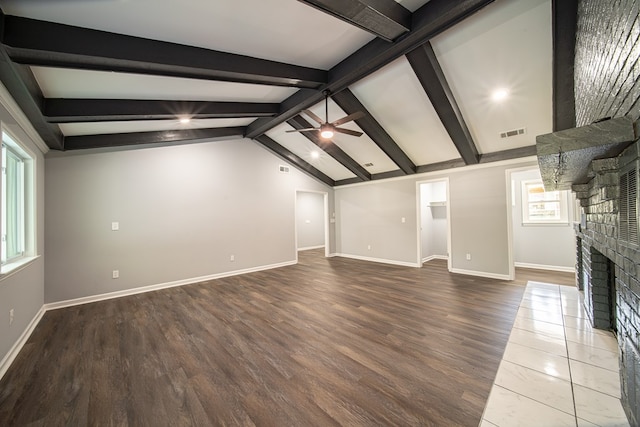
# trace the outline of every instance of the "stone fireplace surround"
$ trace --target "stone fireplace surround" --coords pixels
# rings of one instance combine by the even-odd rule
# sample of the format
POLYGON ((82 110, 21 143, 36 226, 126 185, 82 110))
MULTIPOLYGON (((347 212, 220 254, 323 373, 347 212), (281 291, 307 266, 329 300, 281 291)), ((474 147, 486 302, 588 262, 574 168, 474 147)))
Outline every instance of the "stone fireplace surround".
POLYGON ((617 157, 593 159, 589 164, 587 183, 573 184, 572 188, 580 202, 582 209, 582 221, 575 225, 577 248, 576 280, 578 288, 584 292, 584 305, 593 327, 614 330, 618 339, 622 403, 631 425, 640 425, 640 281, 638 277, 640 270, 640 248, 636 245, 630 244, 620 239, 619 220, 620 195, 619 182, 620 171, 635 163, 636 171, 640 162, 640 142, 636 140, 617 157))

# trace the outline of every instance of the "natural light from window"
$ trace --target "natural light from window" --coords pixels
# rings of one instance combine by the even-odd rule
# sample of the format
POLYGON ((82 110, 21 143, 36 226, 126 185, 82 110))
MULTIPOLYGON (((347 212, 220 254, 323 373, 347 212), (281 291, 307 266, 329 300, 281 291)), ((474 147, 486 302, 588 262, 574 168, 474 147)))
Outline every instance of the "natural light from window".
POLYGON ((2 178, 1 201, 1 242, 0 255, 3 275, 30 260, 34 254, 33 231, 34 227, 32 195, 33 171, 33 157, 11 136, 3 130, 2 135, 2 178))
POLYGON ((522 200, 523 224, 568 224, 568 214, 567 191, 545 191, 544 186, 541 180, 522 181, 522 200))

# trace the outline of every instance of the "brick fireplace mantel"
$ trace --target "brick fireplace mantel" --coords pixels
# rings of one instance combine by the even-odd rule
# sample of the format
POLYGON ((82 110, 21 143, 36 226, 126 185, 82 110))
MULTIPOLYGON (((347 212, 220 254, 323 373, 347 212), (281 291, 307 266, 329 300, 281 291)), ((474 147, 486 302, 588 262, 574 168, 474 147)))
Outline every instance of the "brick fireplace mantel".
MULTIPOLYGON (((640 282, 638 278, 640 271, 640 249, 637 244, 630 243, 621 232, 621 203, 626 203, 621 194, 621 176, 634 169, 637 189, 640 159, 640 142, 636 141, 616 157, 591 160, 586 174, 589 178, 588 183, 574 184, 572 188, 580 202, 582 210, 582 221, 575 225, 577 240, 577 285, 584 293, 584 305, 593 327, 614 330, 618 339, 621 382, 622 402, 631 425, 640 425, 640 282)), ((638 198, 636 194, 635 199, 635 215, 638 215, 638 198)))

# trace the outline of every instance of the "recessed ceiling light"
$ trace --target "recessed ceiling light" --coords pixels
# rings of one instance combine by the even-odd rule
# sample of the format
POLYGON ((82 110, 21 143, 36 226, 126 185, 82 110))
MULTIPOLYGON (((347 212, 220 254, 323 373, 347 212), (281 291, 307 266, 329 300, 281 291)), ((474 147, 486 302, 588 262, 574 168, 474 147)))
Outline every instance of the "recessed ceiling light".
POLYGON ((316 159, 320 157, 320 155, 318 151, 312 151, 310 154, 313 159, 316 159))
POLYGON ((499 88, 494 91, 491 96, 494 101, 499 102, 504 100, 509 97, 509 93, 506 89, 502 88, 499 88))
POLYGON ((179 119, 179 122, 182 124, 186 124, 190 123, 191 119, 188 117, 183 117, 179 119))

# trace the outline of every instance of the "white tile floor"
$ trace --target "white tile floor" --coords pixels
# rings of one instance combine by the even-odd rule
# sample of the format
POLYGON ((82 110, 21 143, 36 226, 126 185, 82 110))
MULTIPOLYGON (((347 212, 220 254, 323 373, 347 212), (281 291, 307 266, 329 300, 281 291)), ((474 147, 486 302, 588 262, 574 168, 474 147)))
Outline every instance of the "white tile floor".
POLYGON ((599 426, 629 426, 620 401, 620 386, 617 343, 613 333, 594 329, 590 326, 582 304, 582 297, 576 288, 535 282, 529 282, 526 289, 501 363, 484 412, 480 427, 531 426, 567 426, 576 427, 599 426))

